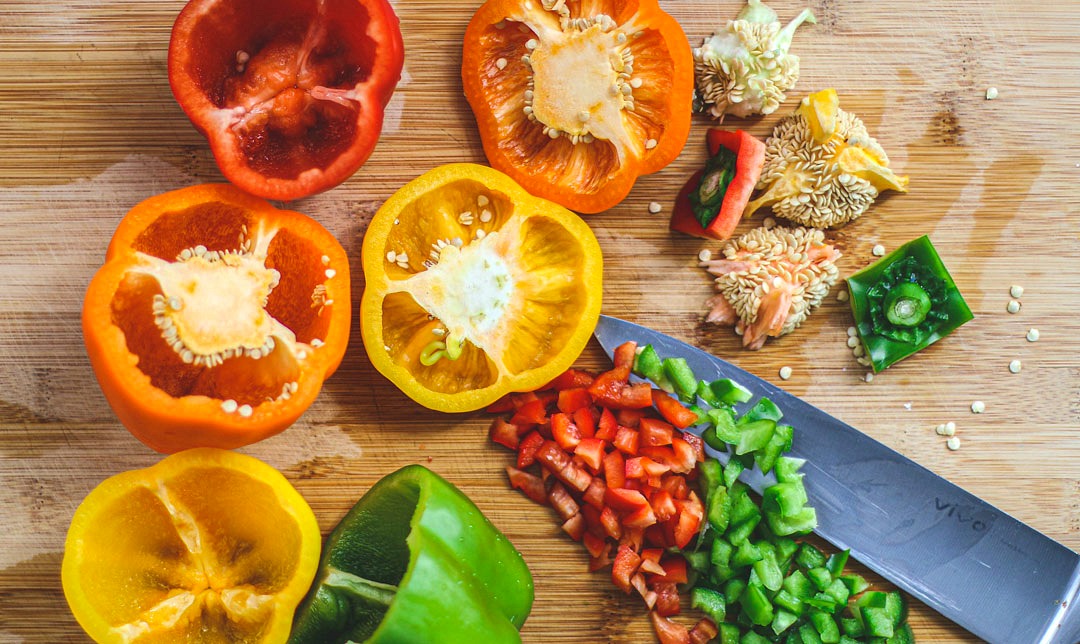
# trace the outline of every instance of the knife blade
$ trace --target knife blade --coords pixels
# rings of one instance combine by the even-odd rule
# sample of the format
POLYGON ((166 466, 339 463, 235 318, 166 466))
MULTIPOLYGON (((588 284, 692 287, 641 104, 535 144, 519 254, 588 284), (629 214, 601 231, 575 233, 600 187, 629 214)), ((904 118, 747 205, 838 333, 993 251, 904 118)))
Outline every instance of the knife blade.
MULTIPOLYGON (((808 461, 802 468, 807 493, 820 521, 816 533, 841 549, 851 549, 851 556, 975 635, 995 644, 1079 644, 1080 634, 1080 555, 859 431, 757 376, 681 341, 639 325, 603 315, 594 334, 609 357, 623 341, 652 345, 661 357, 684 357, 695 374, 702 379, 732 378, 755 394, 748 407, 764 396, 776 403, 796 430, 791 455, 808 461)), ((759 493, 770 480, 755 469, 741 478, 759 493)), ((726 461, 727 455, 710 449, 711 455, 726 461)))

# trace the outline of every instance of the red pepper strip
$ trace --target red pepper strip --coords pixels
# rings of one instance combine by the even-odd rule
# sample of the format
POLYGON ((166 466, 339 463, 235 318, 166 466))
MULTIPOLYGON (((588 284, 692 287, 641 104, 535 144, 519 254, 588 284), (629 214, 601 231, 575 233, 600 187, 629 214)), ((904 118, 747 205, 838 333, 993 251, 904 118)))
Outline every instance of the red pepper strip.
POLYGON ((497 418, 492 424, 490 430, 490 437, 492 441, 502 445, 510 449, 517 449, 520 443, 519 426, 506 422, 501 418, 497 418))
POLYGON ((683 429, 698 422, 698 418, 696 413, 682 405, 680 402, 661 390, 651 390, 651 394, 652 402, 663 417, 674 426, 683 429))
POLYGON ((657 612, 651 612, 650 615, 654 629, 661 643, 662 644, 690 644, 690 635, 688 629, 684 626, 676 623, 667 618, 662 616, 657 612))
POLYGON ((707 618, 703 618, 690 630, 690 644, 707 644, 719 635, 719 630, 716 624, 707 618))
POLYGON ((594 377, 589 373, 582 371, 573 369, 569 369, 543 388, 559 390, 574 388, 587 388, 593 383, 594 377))
POLYGON ((616 586, 628 594, 631 589, 631 576, 636 572, 641 560, 640 556, 630 547, 622 544, 619 548, 614 561, 612 571, 612 579, 616 586))
POLYGON ((736 154, 736 169, 735 174, 726 192, 719 212, 707 228, 703 228, 695 216, 689 197, 690 193, 699 188, 704 171, 697 171, 678 194, 670 225, 671 229, 694 236, 724 240, 731 236, 741 219, 762 171, 765 154, 765 146, 761 141, 741 130, 730 131, 713 128, 706 133, 710 154, 714 157, 723 146, 736 154))
POLYGON ((656 613, 663 617, 680 614, 679 594, 675 583, 654 583, 650 586, 657 594, 656 613))
POLYGON ((619 345, 615 350, 613 356, 613 362, 616 369, 624 367, 632 369, 636 358, 637 344, 631 341, 619 345))
POLYGON ((534 475, 507 465, 506 469, 510 483, 512 488, 521 490, 526 496, 535 502, 542 505, 547 505, 547 496, 544 489, 544 483, 540 478, 534 475))

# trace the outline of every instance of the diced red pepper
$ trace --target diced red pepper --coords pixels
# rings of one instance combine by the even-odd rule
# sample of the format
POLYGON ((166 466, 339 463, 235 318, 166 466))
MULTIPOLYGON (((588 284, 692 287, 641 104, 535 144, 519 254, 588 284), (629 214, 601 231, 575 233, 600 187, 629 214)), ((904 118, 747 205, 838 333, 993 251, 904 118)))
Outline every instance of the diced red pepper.
POLYGON ((579 513, 566 520, 561 527, 563 531, 567 533, 570 537, 576 541, 581 541, 585 532, 585 521, 583 516, 579 513))
POLYGON ((618 426, 614 413, 606 407, 602 409, 595 437, 602 440, 611 441, 615 438, 617 432, 618 426))
POLYGON ((647 504, 632 512, 623 517, 623 525, 630 528, 645 528, 658 522, 655 514, 650 506, 647 504))
POLYGON ((698 436, 688 433, 684 433, 682 437, 690 446, 694 452, 696 463, 704 462, 705 458, 704 441, 698 436))
POLYGON ((631 340, 618 346, 613 353, 613 361, 615 368, 624 368, 632 369, 636 358, 637 344, 631 340))
POLYGON ((614 488, 609 485, 605 492, 605 500, 606 504, 616 511, 623 512, 631 512, 636 511, 642 508, 649 508, 648 500, 639 491, 622 488, 614 488))
POLYGON ((568 414, 572 414, 579 409, 592 406, 592 399, 588 392, 585 388, 574 388, 559 391, 557 403, 558 409, 562 412, 568 414))
POLYGON ((543 443, 544 439, 538 432, 532 431, 522 439, 518 447, 517 466, 520 469, 525 469, 532 465, 535 461, 535 456, 536 452, 543 443))
POLYGON ((664 559, 660 562, 663 572, 649 579, 650 584, 666 583, 683 584, 688 583, 688 571, 686 559, 680 555, 676 555, 664 559))
POLYGON ((594 572, 612 564, 611 554, 611 546, 605 541, 605 550, 599 557, 590 557, 589 570, 590 572, 594 572))
POLYGON ((641 419, 649 413, 644 409, 621 409, 616 411, 615 417, 619 425, 637 429, 641 419))
POLYGON ((651 612, 650 615, 655 632, 661 644, 690 644, 690 635, 688 629, 682 625, 672 621, 656 612, 651 612))
POLYGON ((640 528, 632 528, 624 525, 623 535, 619 542, 620 546, 625 545, 634 549, 635 552, 640 551, 644 542, 644 529, 640 528))
POLYGON ((605 493, 607 486, 603 478, 595 476, 582 497, 584 502, 596 508, 601 510, 605 508, 605 493))
POLYGON ((606 533, 600 519, 601 511, 590 505, 586 505, 581 508, 581 513, 585 521, 586 531, 597 537, 606 537, 606 533))
POLYGON ((680 610, 679 596, 676 584, 672 583, 653 583, 650 587, 657 593, 656 612, 661 616, 666 617, 679 614, 680 610))
POLYGON ((625 484, 625 464, 623 455, 616 450, 605 455, 604 460, 604 475, 608 488, 623 488, 625 484))
POLYGON ((609 400, 617 400, 622 388, 628 384, 631 368, 627 366, 614 368, 597 376, 588 388, 589 393, 599 402, 609 400))
POLYGON ((511 394, 507 394, 486 408, 486 412, 489 414, 502 414, 514 410, 515 406, 511 394))
POLYGON ((547 497, 543 480, 541 478, 529 473, 507 465, 506 470, 512 488, 519 490, 536 503, 543 505, 547 505, 547 497))
POLYGON ((637 572, 631 578, 631 585, 644 599, 645 597, 647 603, 651 601, 655 602, 655 594, 654 592, 652 601, 648 597, 650 592, 647 586, 644 574, 637 572))
POLYGON ((674 429, 672 425, 660 420, 648 417, 643 417, 640 421, 638 429, 641 436, 642 444, 646 446, 658 446, 671 445, 674 433, 674 429))
POLYGON ((601 512, 600 519, 606 535, 616 540, 621 539, 623 532, 621 522, 616 512, 611 507, 604 507, 601 512))
POLYGON ((592 482, 593 476, 582 467, 573 461, 568 467, 556 475, 571 488, 580 492, 584 492, 592 482))
POLYGON ((622 390, 616 406, 621 409, 644 409, 652 405, 652 387, 648 383, 643 382, 630 385, 622 390))
POLYGON ((580 440, 574 450, 575 454, 587 465, 591 468, 593 472, 597 472, 602 468, 605 451, 605 445, 604 441, 593 438, 585 438, 580 440))
POLYGON ((716 624, 711 620, 707 618, 702 618, 690 631, 690 644, 707 644, 719 635, 719 630, 716 624))
POLYGON ((675 436, 672 443, 673 453, 673 457, 669 463, 674 471, 682 473, 689 473, 695 469, 697 462, 696 454, 693 447, 685 440, 675 436))
POLYGON ((521 408, 525 404, 529 402, 540 400, 540 398, 536 392, 519 392, 510 394, 509 395, 513 404, 513 409, 516 410, 521 408))
POLYGON ((550 421, 552 434, 554 440, 564 450, 572 450, 580 443, 581 439, 580 433, 567 414, 563 413, 556 413, 551 415, 550 421))
POLYGON ((582 540, 584 546, 592 558, 600 558, 607 550, 608 546, 606 540, 602 537, 598 537, 590 532, 586 531, 583 535, 582 540))
POLYGON ((593 477, 577 464, 573 462, 570 456, 555 443, 550 441, 545 441, 536 452, 536 460, 561 481, 573 489, 583 492, 587 489, 593 477))
POLYGON ((569 519, 580 511, 580 507, 563 485, 560 483, 555 483, 548 492, 548 500, 550 504, 557 512, 563 520, 569 519))
POLYGON ((672 495, 668 492, 664 490, 660 490, 652 495, 649 500, 650 504, 654 511, 659 522, 665 522, 675 516, 677 511, 672 495))
POLYGON ((658 480, 653 483, 651 479, 655 477, 660 477, 671 470, 670 466, 664 463, 658 462, 647 456, 642 456, 640 459, 641 465, 644 469, 646 477, 650 479, 650 485, 656 488, 660 487, 660 481, 658 480))
POLYGON ((642 457, 634 457, 626 460, 625 465, 625 475, 627 479, 641 479, 646 478, 645 470, 642 464, 642 457))
POLYGON ((684 477, 676 474, 670 474, 662 477, 661 488, 671 494, 673 499, 687 499, 689 495, 690 489, 684 477))
POLYGON ((698 417, 696 413, 684 406, 676 399, 661 390, 651 390, 651 394, 652 402, 663 417, 671 424, 680 429, 684 429, 698 422, 698 417))
POLYGON ((640 554, 642 560, 639 568, 642 572, 656 575, 664 573, 664 569, 660 563, 660 560, 663 554, 663 550, 658 548, 644 549, 640 554))
POLYGON ((582 438, 591 438, 595 437, 596 429, 595 431, 596 422, 592 405, 580 408, 573 413, 573 422, 577 427, 582 438))
POLYGON ((590 374, 586 372, 574 369, 569 369, 555 379, 544 388, 547 389, 564 390, 563 389, 588 387, 594 382, 594 377, 590 374))
POLYGON ((614 447, 620 451, 632 456, 638 454, 639 442, 639 435, 637 431, 626 427, 620 426, 613 442, 614 447))
POLYGON ((537 399, 525 403, 519 407, 510 420, 510 424, 521 425, 538 425, 547 422, 545 405, 541 400, 537 399))
POLYGON ((655 461, 664 464, 670 469, 675 457, 674 450, 669 446, 643 446, 639 448, 639 455, 646 456, 655 461))
POLYGON ((691 491, 687 500, 675 500, 678 511, 678 519, 673 534, 675 545, 680 548, 685 548, 699 531, 704 514, 703 505, 695 493, 691 491))
POLYGON ((613 565, 612 574, 612 578, 615 585, 626 593, 629 593, 631 589, 631 577, 637 570, 641 560, 638 554, 628 546, 622 544, 617 552, 613 565))
POLYGON ((520 443, 519 428, 518 426, 507 422, 501 418, 496 418, 491 426, 489 434, 492 441, 502 445, 510 449, 517 449, 520 443))

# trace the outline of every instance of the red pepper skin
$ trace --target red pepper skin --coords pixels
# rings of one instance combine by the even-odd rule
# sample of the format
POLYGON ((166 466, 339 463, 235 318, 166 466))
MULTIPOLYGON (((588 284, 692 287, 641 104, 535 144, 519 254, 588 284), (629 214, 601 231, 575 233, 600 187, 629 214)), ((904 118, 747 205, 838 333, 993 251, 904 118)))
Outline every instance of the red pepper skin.
POLYGON ((713 128, 706 133, 710 155, 715 156, 723 146, 736 154, 736 172, 725 194, 720 211, 707 228, 703 228, 694 215, 689 195, 698 188, 704 171, 697 171, 683 187, 677 197, 670 224, 670 229, 693 236, 723 240, 730 238, 741 219, 763 169, 765 148, 761 141, 741 130, 730 131, 713 128))
POLYGON ((283 0, 190 0, 174 23, 168 51, 168 76, 175 99, 197 129, 207 137, 216 162, 227 179, 246 192, 268 199, 289 201, 330 189, 352 176, 370 156, 381 133, 384 110, 400 78, 405 54, 398 18, 388 0, 351 0, 347 2, 300 3, 283 0))

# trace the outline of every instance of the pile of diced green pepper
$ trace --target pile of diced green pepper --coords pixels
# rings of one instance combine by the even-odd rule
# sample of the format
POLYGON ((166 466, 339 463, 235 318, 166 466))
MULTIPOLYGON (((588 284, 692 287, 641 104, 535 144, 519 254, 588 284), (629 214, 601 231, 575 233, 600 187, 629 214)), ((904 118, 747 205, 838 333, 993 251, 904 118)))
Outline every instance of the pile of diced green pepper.
POLYGON ((848 550, 827 556, 811 544, 798 542, 792 536, 809 534, 817 525, 816 511, 810 506, 800 470, 805 461, 783 455, 791 448, 794 428, 780 422, 784 414, 766 397, 740 416, 734 406, 751 401, 752 393, 733 380, 698 381, 684 359, 660 357, 650 345, 638 352, 634 372, 672 393, 693 409, 706 427, 701 437, 714 449, 729 452, 727 465, 708 457, 699 467, 701 493, 706 502, 706 522, 694 546, 682 552, 693 570, 691 604, 711 617, 718 624, 720 644, 762 644, 773 642, 788 644, 906 644, 914 641, 902 596, 897 592, 868 591, 869 584, 859 574, 844 574, 848 550), (759 503, 739 477, 743 470, 757 466, 764 474, 774 470, 776 483, 766 488, 759 503))

